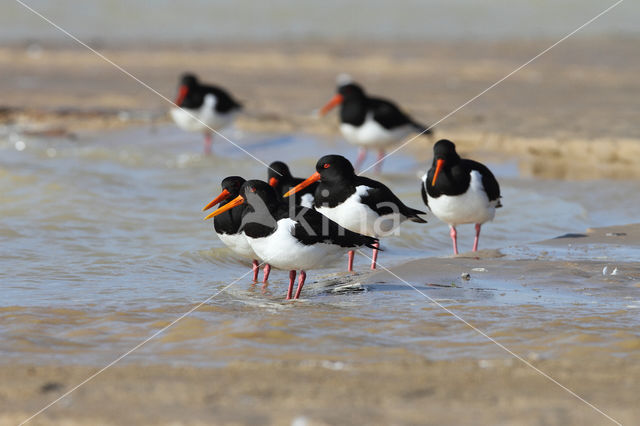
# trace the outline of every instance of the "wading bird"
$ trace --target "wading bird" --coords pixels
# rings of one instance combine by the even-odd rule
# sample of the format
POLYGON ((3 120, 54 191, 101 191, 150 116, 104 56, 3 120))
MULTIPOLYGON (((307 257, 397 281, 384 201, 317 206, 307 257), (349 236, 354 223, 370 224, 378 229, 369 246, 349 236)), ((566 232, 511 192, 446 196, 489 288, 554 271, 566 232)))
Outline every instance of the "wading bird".
POLYGON ((483 223, 493 220, 496 208, 501 207, 499 184, 490 170, 482 164, 473 160, 463 159, 457 154, 454 143, 448 140, 441 139, 433 147, 434 156, 432 166, 428 172, 422 178, 421 193, 424 202, 435 216, 442 221, 449 224, 454 254, 458 254, 456 226, 463 224, 474 223, 476 232, 473 248, 473 252, 477 251, 481 227, 483 223))

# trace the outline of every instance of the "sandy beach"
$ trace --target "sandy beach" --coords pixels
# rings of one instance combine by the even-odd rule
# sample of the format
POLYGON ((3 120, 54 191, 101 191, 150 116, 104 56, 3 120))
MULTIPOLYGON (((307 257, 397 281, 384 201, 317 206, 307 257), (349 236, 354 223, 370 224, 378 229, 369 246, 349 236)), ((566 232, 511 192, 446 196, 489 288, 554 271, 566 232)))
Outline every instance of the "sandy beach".
MULTIPOLYGON (((328 356, 295 357, 277 362, 232 362, 221 368, 124 363, 111 368, 32 421, 33 425, 185 424, 308 424, 498 424, 521 425, 550 424, 610 424, 609 420, 492 343, 482 338, 492 355, 488 358, 429 361, 397 347, 390 361, 390 348, 365 348, 358 357, 328 356)), ((581 318, 556 307, 539 307, 528 322, 509 318, 509 311, 484 300, 481 307, 462 303, 455 305, 437 299, 466 319, 474 317, 473 310, 483 309, 487 316, 502 322, 499 333, 490 331, 496 326, 482 321, 471 321, 534 365, 623 424, 633 424, 640 414, 636 401, 640 382, 638 331, 613 316, 581 318), (543 346, 554 347, 555 355, 540 355, 543 346)), ((570 291, 579 284, 570 277, 588 277, 592 282, 587 288, 597 298, 614 293, 616 298, 631 297, 637 304, 640 284, 640 263, 633 261, 616 262, 619 274, 602 277, 602 267, 607 261, 546 261, 544 252, 549 248, 583 250, 592 257, 611 249, 635 249, 640 246, 640 224, 599 229, 534 244, 541 254, 531 259, 518 259, 490 250, 453 259, 428 258, 392 268, 390 272, 369 273, 364 281, 391 287, 405 284, 398 277, 416 286, 424 284, 424 271, 428 271, 429 286, 444 286, 461 271, 471 271, 471 280, 456 283, 457 292, 476 285, 476 275, 495 283, 497 279, 528 286, 545 286, 545 292, 570 291), (485 272, 472 271, 480 266, 485 272)), ((94 366, 15 363, 0 366, 0 424, 16 424, 98 370, 94 366)), ((424 309, 438 311, 460 329, 467 326, 426 300, 424 309)), ((422 296, 416 293, 414 302, 422 304, 422 296)), ((473 299, 483 300, 479 292, 473 299)))

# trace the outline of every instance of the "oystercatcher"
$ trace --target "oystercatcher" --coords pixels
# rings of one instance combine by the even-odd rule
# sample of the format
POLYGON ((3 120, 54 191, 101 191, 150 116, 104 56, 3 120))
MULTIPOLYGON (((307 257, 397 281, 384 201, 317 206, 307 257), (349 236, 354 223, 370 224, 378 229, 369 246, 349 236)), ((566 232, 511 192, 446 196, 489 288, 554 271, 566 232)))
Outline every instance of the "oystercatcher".
MULTIPOLYGON (((314 195, 314 208, 319 212, 349 230, 362 234, 375 237, 379 237, 391 234, 401 223, 407 220, 420 223, 427 222, 417 215, 426 213, 407 206, 385 185, 377 181, 364 177, 356 175, 352 165, 345 157, 338 155, 328 155, 319 159, 316 165, 316 173, 286 193, 285 197, 297 192, 315 182, 320 181, 314 195)), ((375 243, 371 268, 375 270, 379 245, 375 243)), ((349 251, 348 271, 353 271, 353 251, 349 251)))
POLYGON ((205 220, 227 211, 240 204, 246 204, 246 213, 241 227, 255 253, 264 261, 280 269, 289 270, 289 283, 287 299, 292 299, 293 287, 296 276, 296 270, 300 270, 297 289, 294 298, 298 299, 306 278, 306 270, 323 267, 334 261, 346 251, 352 248, 364 246, 374 248, 378 243, 378 239, 356 233, 343 228, 333 221, 314 210, 299 206, 285 204, 273 188, 265 182, 257 180, 249 180, 243 184, 238 197, 209 215, 205 220))
POLYGON ((242 105, 238 102, 225 90, 219 87, 200 83, 195 75, 187 73, 182 76, 175 104, 178 108, 172 108, 170 112, 173 119, 178 126, 187 131, 204 133, 205 139, 205 154, 211 154, 212 138, 212 129, 217 131, 231 124, 237 113, 242 109, 242 105))
POLYGON ((455 149, 455 145, 451 141, 443 139, 438 141, 433 147, 434 155, 432 166, 428 172, 422 178, 421 192, 423 200, 435 216, 450 226, 450 233, 453 243, 454 254, 458 254, 456 225, 474 223, 476 232, 473 251, 477 251, 481 226, 485 222, 493 220, 496 208, 501 207, 499 184, 490 170, 482 164, 472 160, 461 159, 455 149))
MULTIPOLYGON (((274 187, 277 193, 282 196, 290 189, 304 181, 304 179, 293 177, 287 164, 280 161, 275 161, 269 165, 268 172, 268 184, 274 187)), ((313 195, 318 184, 313 184, 301 191, 295 199, 296 204, 309 208, 313 208, 313 195)))
POLYGON ((374 97, 369 97, 361 86, 351 81, 348 76, 340 76, 338 82, 337 93, 320 111, 321 116, 325 115, 336 106, 340 104, 340 130, 346 140, 350 143, 360 147, 355 167, 358 171, 365 160, 368 149, 378 149, 378 161, 376 165, 376 172, 380 172, 386 148, 401 141, 412 133, 433 134, 430 128, 415 121, 392 102, 385 99, 374 97))
MULTIPOLYGON (((258 256, 254 252, 249 243, 245 235, 239 230, 242 223, 242 218, 245 212, 245 208, 238 208, 226 212, 215 217, 214 222, 214 228, 217 235, 221 241, 235 253, 243 257, 252 259, 253 281, 257 281, 259 270, 258 256)), ((240 188, 245 181, 242 177, 236 176, 229 176, 221 181, 222 192, 207 205, 202 209, 205 211, 218 204, 222 207, 229 203, 229 199, 235 199, 239 194, 240 188)), ((264 268, 263 282, 267 282, 270 272, 270 265, 266 264, 264 268)))

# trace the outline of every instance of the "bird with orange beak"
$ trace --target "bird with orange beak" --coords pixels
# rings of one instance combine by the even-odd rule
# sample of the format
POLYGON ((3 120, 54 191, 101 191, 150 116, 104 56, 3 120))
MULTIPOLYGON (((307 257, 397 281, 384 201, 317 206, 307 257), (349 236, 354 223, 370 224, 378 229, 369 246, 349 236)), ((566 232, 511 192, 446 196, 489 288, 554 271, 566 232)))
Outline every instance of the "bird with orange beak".
MULTIPOLYGON (((223 213, 216 216, 214 220, 214 230, 221 241, 236 254, 242 257, 252 259, 253 281, 258 281, 259 267, 258 257, 251 247, 245 236, 240 229, 245 211, 244 207, 236 209, 230 209, 223 213)), ((222 192, 204 207, 202 211, 206 211, 217 205, 221 207, 227 206, 230 202, 238 196, 241 188, 245 181, 242 177, 236 176, 229 176, 222 180, 221 184, 222 192)), ((267 263, 264 268, 263 283, 268 280, 271 267, 267 263)))
POLYGON ((493 220, 496 208, 502 207, 500 200, 501 196, 498 182, 490 170, 482 164, 473 160, 463 159, 457 154, 454 143, 448 140, 441 139, 433 147, 434 156, 432 166, 422 178, 421 192, 423 200, 435 216, 450 226, 450 234, 453 244, 454 254, 458 254, 456 225, 475 223, 476 234, 472 251, 477 251, 481 227, 483 223, 493 220))
MULTIPOLYGON (((338 155, 328 155, 319 159, 316 165, 316 172, 303 182, 285 194, 285 197, 295 193, 318 181, 314 197, 314 208, 319 212, 348 230, 377 238, 384 236, 391 235, 401 223, 407 220, 420 223, 427 223, 419 215, 425 212, 408 207, 386 186, 380 182, 364 177, 356 175, 353 166, 345 157, 338 155)), ((378 255, 379 244, 375 243, 372 259, 371 269, 375 269, 378 255)), ((348 270, 352 272, 354 252, 349 251, 348 270)))
POLYGON ((243 184, 237 197, 207 216, 205 220, 222 214, 240 206, 246 206, 246 211, 241 228, 253 250, 260 259, 279 269, 289 270, 289 285, 286 299, 299 298, 306 279, 306 270, 327 267, 351 249, 364 246, 371 247, 378 243, 377 239, 349 231, 312 209, 285 203, 272 187, 265 182, 257 180, 249 180, 243 184), (297 288, 294 295, 293 288, 298 269, 300 271, 297 288))
MULTIPOLYGON (((292 188, 305 180, 302 178, 293 177, 287 164, 281 161, 274 161, 268 166, 268 184, 275 188, 276 192, 282 196, 292 188)), ((313 184, 298 193, 296 197, 294 197, 295 203, 308 208, 312 208, 313 204, 313 197, 317 184, 313 184)))
POLYGON ((432 129, 417 122, 392 102, 381 98, 368 96, 360 85, 352 81, 349 76, 341 75, 338 79, 337 93, 320 111, 321 116, 326 115, 329 111, 338 106, 340 107, 340 130, 345 139, 350 143, 359 147, 359 153, 354 169, 359 170, 364 162, 369 149, 374 149, 378 151, 378 161, 376 165, 376 172, 380 172, 386 149, 404 140, 413 133, 431 135, 432 129))
POLYGON ((195 75, 188 73, 182 75, 175 103, 176 107, 170 110, 171 117, 178 126, 186 131, 203 133, 205 137, 205 154, 211 154, 212 146, 213 131, 219 131, 231 124, 238 112, 242 109, 242 105, 238 102, 225 90, 219 87, 200 83, 195 75))

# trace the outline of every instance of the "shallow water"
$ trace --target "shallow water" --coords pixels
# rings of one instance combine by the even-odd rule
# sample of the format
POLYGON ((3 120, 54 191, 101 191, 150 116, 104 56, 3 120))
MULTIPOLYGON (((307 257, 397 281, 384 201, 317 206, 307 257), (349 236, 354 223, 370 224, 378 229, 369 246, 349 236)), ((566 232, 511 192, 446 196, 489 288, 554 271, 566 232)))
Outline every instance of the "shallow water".
MULTIPOLYGON (((235 360, 314 360, 344 362, 402 358, 408 354, 429 359, 504 356, 492 344, 405 285, 367 282, 367 259, 356 257, 357 276, 346 275, 342 264, 326 270, 310 271, 301 302, 285 303, 287 272, 274 271, 268 288, 250 283, 246 261, 235 258, 218 240, 200 210, 219 190, 220 179, 231 174, 265 179, 267 169, 228 143, 218 140, 213 157, 200 156, 201 142, 198 135, 187 135, 171 127, 133 129, 74 140, 24 138, 6 129, 0 138, 0 354, 4 360, 105 364, 231 283, 235 283, 127 359, 137 361, 219 365, 235 360)), ((563 281, 552 274, 526 280, 474 278, 471 285, 460 282, 459 273, 440 276, 435 284, 415 283, 471 321, 527 352, 555 356, 564 343, 587 338, 591 347, 622 353, 637 344, 637 294, 609 292, 610 281, 573 271, 563 281), (556 333, 549 335, 545 327, 556 320, 556 333), (584 287, 600 289, 585 296, 584 287), (460 287, 437 286, 457 281, 460 287), (575 332, 577 324, 586 328, 584 333, 575 332)), ((581 231, 588 227, 635 222, 640 193, 637 182, 551 182, 520 178, 514 163, 490 165, 502 184, 504 208, 498 211, 495 222, 484 226, 480 248, 502 248, 581 231)), ((309 176, 318 157, 331 151, 354 159, 356 151, 338 139, 324 140, 306 135, 266 136, 230 131, 226 134, 266 163, 279 159, 289 162, 295 176, 309 176)), ((450 256, 448 228, 431 216, 427 225, 404 224, 401 235, 384 240, 380 261, 386 268, 417 258, 450 256)), ((422 209, 418 179, 425 167, 403 152, 388 159, 382 179, 408 204, 422 209)), ((530 247, 503 250, 508 257, 531 259, 541 255, 543 248, 530 247)), ((633 260, 638 251, 621 249, 600 257, 599 261, 633 260)), ((472 226, 459 227, 461 250, 471 249, 472 226)), ((573 260, 565 251, 544 250, 545 260, 573 260)))

